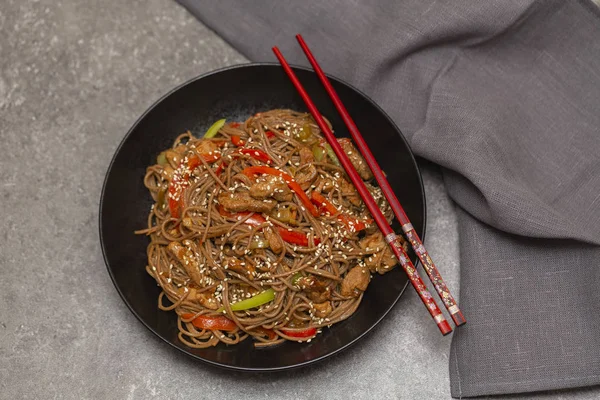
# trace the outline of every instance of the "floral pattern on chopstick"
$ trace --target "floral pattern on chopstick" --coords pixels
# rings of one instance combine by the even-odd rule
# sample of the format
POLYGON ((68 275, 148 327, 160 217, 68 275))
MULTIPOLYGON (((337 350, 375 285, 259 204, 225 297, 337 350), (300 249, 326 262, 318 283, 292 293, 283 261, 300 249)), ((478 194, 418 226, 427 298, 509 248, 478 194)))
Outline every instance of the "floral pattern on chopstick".
POLYGON ((415 252, 422 264, 447 309, 452 312, 452 308, 455 308, 456 302, 450 293, 447 286, 439 274, 432 260, 418 236, 414 228, 406 231, 405 234, 415 252))
POLYGON ((411 282, 427 307, 431 312, 433 317, 437 319, 438 315, 442 315, 433 298, 422 280, 413 264, 407 256, 398 237, 396 239, 390 242, 390 245, 396 248, 400 252, 399 261, 400 263, 408 275, 411 282))

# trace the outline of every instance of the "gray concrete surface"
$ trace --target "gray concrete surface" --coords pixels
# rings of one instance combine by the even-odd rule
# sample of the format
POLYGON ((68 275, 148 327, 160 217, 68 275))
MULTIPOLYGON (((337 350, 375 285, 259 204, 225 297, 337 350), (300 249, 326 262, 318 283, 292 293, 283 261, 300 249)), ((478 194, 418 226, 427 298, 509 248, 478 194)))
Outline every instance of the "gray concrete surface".
MULTIPOLYGON (((336 399, 449 399, 448 370, 449 337, 441 338, 413 291, 409 290, 386 320, 370 335, 345 353, 311 368, 275 375, 247 375, 213 369, 188 358, 160 341, 137 321, 121 301, 106 272, 98 240, 98 204, 104 174, 116 146, 137 117, 160 95, 191 77, 224 66, 247 61, 173 2, 161 0, 103 1, 64 0, 52 2, 3 0, 0 5, 0 136, 4 149, 0 162, 0 188, 2 232, 0 243, 0 296, 0 399, 94 399, 203 398, 336 399)), ((437 172, 428 166, 424 173, 429 209, 427 244, 453 291, 458 292, 458 251, 454 211, 437 172)), ((599 388, 504 398, 565 399, 599 399, 599 388)))

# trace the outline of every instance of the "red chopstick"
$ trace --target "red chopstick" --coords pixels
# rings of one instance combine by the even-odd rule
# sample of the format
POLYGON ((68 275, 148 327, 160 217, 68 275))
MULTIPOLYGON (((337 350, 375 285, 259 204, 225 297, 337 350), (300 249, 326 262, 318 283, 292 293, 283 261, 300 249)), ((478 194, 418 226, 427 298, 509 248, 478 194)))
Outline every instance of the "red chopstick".
POLYGON ((466 320, 432 260, 392 189, 356 125, 333 87, 316 60, 302 36, 298 34, 296 38, 318 77, 321 81, 348 129, 358 148, 374 175, 379 185, 382 190, 412 247, 423 265, 426 272, 457 327, 464 324, 466 320))
POLYGON ((390 226, 365 185, 333 134, 293 71, 277 47, 273 47, 273 51, 278 59, 284 70, 297 90, 321 130, 362 198, 394 254, 407 274, 409 279, 443 335, 450 333, 452 329, 429 292, 414 266, 402 247, 398 238, 390 226))

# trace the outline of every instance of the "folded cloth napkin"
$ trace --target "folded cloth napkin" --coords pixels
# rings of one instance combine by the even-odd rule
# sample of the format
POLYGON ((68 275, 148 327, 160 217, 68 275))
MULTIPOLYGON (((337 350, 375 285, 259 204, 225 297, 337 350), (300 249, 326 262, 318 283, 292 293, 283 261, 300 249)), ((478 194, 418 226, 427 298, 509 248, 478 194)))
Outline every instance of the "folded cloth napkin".
POLYGON ((277 0, 250 2, 230 0, 179 0, 184 6, 252 60, 274 60, 269 48, 276 43, 291 62, 307 64, 292 35, 302 33, 327 72, 345 79, 370 95, 394 118, 417 154, 441 165, 448 192, 458 206, 461 261, 460 302, 469 323, 454 332, 450 356, 451 392, 457 397, 566 388, 600 383, 600 237, 600 34, 600 13, 590 1, 519 0, 498 2, 465 0, 442 1, 428 0, 319 1, 285 2, 277 0))

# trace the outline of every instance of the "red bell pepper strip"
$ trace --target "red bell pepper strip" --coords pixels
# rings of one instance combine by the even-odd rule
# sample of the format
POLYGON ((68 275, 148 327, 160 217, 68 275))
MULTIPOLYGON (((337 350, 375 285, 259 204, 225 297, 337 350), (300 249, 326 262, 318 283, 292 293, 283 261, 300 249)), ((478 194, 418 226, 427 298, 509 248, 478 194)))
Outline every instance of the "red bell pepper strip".
MULTIPOLYGON (((251 212, 241 212, 233 213, 229 212, 221 205, 219 205, 218 208, 220 215, 230 218, 235 218, 238 220, 242 219, 251 214, 251 212)), ((253 226, 259 226, 265 223, 266 219, 259 214, 254 213, 251 217, 246 219, 243 223, 253 226)))
POLYGON ((315 336, 317 333, 317 329, 313 327, 308 327, 310 328, 295 329, 287 328, 283 328, 282 327, 281 332, 288 336, 296 338, 309 338, 315 336))
POLYGON ((188 161, 187 166, 191 171, 202 164, 200 158, 206 162, 206 163, 211 164, 217 161, 221 158, 221 153, 214 153, 212 154, 203 154, 201 155, 193 154, 187 157, 188 161))
POLYGON ((370 220, 364 221, 342 214, 340 214, 338 209, 322 195, 318 192, 314 191, 311 194, 311 200, 320 208, 322 212, 327 212, 333 216, 337 215, 338 220, 345 224, 348 229, 353 232, 357 232, 367 228, 367 223, 370 223, 370 220))
POLYGON ((329 214, 333 216, 339 213, 339 210, 321 194, 314 190, 311 194, 311 199, 315 205, 320 208, 322 212, 329 212, 329 214))
POLYGON ((217 145, 217 147, 222 147, 228 142, 224 139, 211 139, 211 142, 217 145))
POLYGON ((200 155, 194 154, 190 155, 182 160, 173 177, 172 181, 170 182, 168 191, 169 193, 169 207, 172 217, 179 218, 181 209, 183 205, 183 192, 190 184, 189 179, 192 171, 202 164, 201 157, 206 163, 210 164, 218 161, 221 157, 220 153, 214 153, 212 154, 204 154, 200 155))
POLYGON ((230 126, 234 128, 238 128, 241 124, 238 122, 233 122, 229 124, 231 125, 230 126))
MULTIPOLYGON (((197 328, 205 330, 209 330, 214 331, 214 330, 227 331, 236 331, 238 328, 236 324, 230 319, 224 316, 210 316, 200 315, 191 321, 193 325, 197 328)), ((187 319, 192 318, 194 314, 189 313, 181 314, 182 319, 187 319)))
POLYGON ((171 215, 175 218, 179 218, 180 210, 182 208, 181 201, 180 197, 172 197, 174 192, 176 193, 175 189, 171 190, 171 185, 169 188, 168 202, 169 208, 171 215))
MULTIPOLYGON (((276 227, 276 229, 284 241, 291 244, 294 244, 305 247, 308 247, 309 243, 308 242, 308 237, 306 234, 296 231, 288 231, 287 229, 280 227, 276 227)), ((317 245, 321 242, 318 238, 314 238, 314 244, 317 245)))
POLYGON ((231 137, 231 141, 235 146, 240 147, 245 145, 245 141, 244 141, 237 135, 232 135, 231 137))
POLYGON ((267 131, 266 130, 265 135, 268 139, 274 138, 272 137, 275 137, 275 134, 271 131, 267 131))
MULTIPOLYGON (((308 236, 300 232, 294 231, 288 231, 287 229, 280 227, 275 228, 283 240, 288 243, 304 247, 308 247, 309 243, 308 242, 308 236)), ((321 242, 318 238, 314 238, 314 244, 317 245, 321 242)))
POLYGON ((301 201, 309 212, 314 216, 321 215, 318 211, 314 206, 306 194, 302 189, 298 183, 294 180, 292 176, 282 171, 278 170, 274 168, 263 166, 254 166, 252 167, 248 167, 242 170, 241 172, 252 179, 257 174, 265 174, 282 177, 286 182, 291 190, 293 190, 299 197, 301 201))
POLYGON ((221 162, 215 170, 215 174, 218 176, 220 176, 220 175, 227 166, 228 165, 224 162, 221 162))
MULTIPOLYGON (((304 233, 292 230, 291 231, 279 226, 274 226, 284 242, 305 247, 308 247, 308 236, 304 233)), ((238 220, 242 219, 252 213, 246 212, 231 213, 227 211, 219 204, 218 210, 220 214, 225 217, 234 218, 238 220)), ((267 221, 262 215, 254 214, 245 220, 244 223, 253 226, 259 226, 263 224, 267 221)), ((316 245, 320 243, 319 238, 314 238, 314 244, 316 245)))

